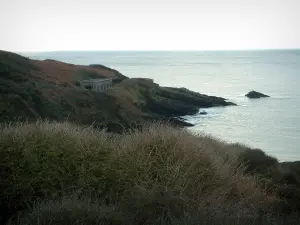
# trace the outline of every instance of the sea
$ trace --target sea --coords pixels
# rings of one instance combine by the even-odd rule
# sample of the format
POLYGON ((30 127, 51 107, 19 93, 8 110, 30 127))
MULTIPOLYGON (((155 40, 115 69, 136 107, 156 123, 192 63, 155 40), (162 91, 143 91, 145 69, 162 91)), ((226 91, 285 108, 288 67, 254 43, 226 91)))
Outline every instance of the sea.
POLYGON ((88 65, 93 64, 101 64, 115 69, 130 78, 137 77, 151 78, 161 86, 182 87, 205 94, 223 97, 237 104, 239 106, 219 107, 205 109, 208 115, 200 115, 186 116, 187 121, 193 123, 195 127, 189 128, 194 132, 208 134, 230 143, 239 142, 253 148, 260 148, 268 154, 275 157, 280 161, 295 161, 300 160, 300 50, 255 50, 251 51, 81 51, 55 52, 21 53, 23 55, 33 59, 52 59, 74 64, 88 65), (271 96, 270 98, 256 99, 249 99, 244 95, 252 90, 258 91, 271 96))

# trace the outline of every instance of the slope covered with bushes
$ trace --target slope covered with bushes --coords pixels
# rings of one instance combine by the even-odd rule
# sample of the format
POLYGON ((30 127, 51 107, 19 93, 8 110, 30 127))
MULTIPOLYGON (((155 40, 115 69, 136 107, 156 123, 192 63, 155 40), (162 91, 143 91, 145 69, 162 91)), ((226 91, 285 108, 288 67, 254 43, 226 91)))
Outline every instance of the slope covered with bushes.
POLYGON ((147 124, 138 131, 132 131, 121 135, 67 123, 39 122, 34 123, 2 124, 0 134, 0 176, 0 202, 2 223, 15 224, 47 225, 90 224, 229 224, 297 224, 299 208, 299 191, 296 186, 289 185, 286 179, 276 179, 288 174, 296 179, 298 174, 285 173, 282 165, 259 150, 253 150, 238 144, 227 144, 206 136, 194 135, 183 129, 177 129, 164 124, 147 124))
POLYGON ((17 120, 22 121, 29 120, 33 121, 42 118, 47 118, 53 120, 60 121, 68 119, 71 121, 76 121, 82 124, 91 124, 96 120, 101 126, 109 121, 122 121, 118 116, 118 105, 115 104, 115 99, 111 96, 101 94, 81 89, 74 84, 81 79, 109 77, 119 81, 126 78, 118 72, 100 65, 88 66, 78 66, 50 60, 40 61, 29 59, 13 53, 0 51, 0 121, 13 121, 17 120))
POLYGON ((114 132, 121 132, 126 128, 138 125, 145 121, 161 120, 165 121, 167 120, 179 125, 192 125, 173 117, 197 113, 200 107, 226 106, 234 104, 221 98, 194 93, 187 90, 181 89, 161 87, 148 79, 129 79, 116 70, 100 65, 94 65, 86 66, 69 64, 52 60, 32 60, 13 53, 0 51, 0 121, 25 121, 27 120, 34 121, 41 118, 59 121, 63 121, 67 120, 85 125, 89 125, 93 124, 96 127, 105 127, 114 132), (98 93, 78 87, 79 81, 86 79, 93 79, 96 78, 112 78, 114 86, 106 93, 98 93))

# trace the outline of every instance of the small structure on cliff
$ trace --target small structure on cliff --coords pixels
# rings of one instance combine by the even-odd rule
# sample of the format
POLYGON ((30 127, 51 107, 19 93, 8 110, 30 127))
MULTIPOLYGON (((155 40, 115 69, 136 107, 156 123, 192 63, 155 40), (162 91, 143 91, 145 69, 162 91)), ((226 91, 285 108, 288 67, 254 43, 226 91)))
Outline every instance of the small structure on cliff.
POLYGON ((96 92, 105 92, 109 89, 108 88, 112 86, 112 79, 108 78, 106 79, 92 79, 80 81, 80 87, 84 88, 89 89, 96 92))

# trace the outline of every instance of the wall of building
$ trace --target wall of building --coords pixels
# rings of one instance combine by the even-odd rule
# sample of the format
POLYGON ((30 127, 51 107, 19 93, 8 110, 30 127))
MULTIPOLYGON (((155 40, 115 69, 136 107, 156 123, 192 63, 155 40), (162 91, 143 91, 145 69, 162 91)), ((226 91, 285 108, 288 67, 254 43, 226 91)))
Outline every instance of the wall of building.
POLYGON ((105 92, 109 89, 108 88, 112 86, 112 79, 108 79, 102 80, 96 79, 94 80, 89 80, 81 81, 80 84, 81 87, 86 88, 86 86, 91 86, 91 90, 97 92, 105 92))

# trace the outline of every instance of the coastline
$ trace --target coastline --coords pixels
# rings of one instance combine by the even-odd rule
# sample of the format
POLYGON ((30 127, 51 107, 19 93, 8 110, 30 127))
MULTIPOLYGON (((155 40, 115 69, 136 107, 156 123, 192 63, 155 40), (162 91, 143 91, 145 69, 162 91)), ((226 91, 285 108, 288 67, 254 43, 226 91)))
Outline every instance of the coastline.
POLYGON ((281 162, 259 149, 251 148, 239 143, 229 144, 213 137, 192 134, 178 127, 192 126, 181 117, 188 115, 193 115, 204 109, 216 107, 235 107, 235 104, 221 97, 204 95, 187 89, 160 86, 150 79, 140 78, 128 78, 117 71, 101 65, 82 66, 64 63, 53 60, 32 60, 9 52, 0 52, 1 98, 0 128, 1 176, 5 178, 0 185, 0 223, 5 224, 9 219, 15 225, 24 225, 26 220, 33 224, 47 223, 57 219, 70 218, 71 224, 83 218, 81 213, 93 219, 86 224, 114 221, 115 217, 120 216, 122 223, 141 224, 145 221, 155 222, 157 218, 176 224, 180 221, 189 225, 192 217, 197 222, 216 224, 221 221, 229 224, 242 218, 251 224, 269 220, 291 222, 300 221, 293 215, 300 215, 300 162, 281 162), (109 77, 114 85, 105 92, 97 92, 77 86, 76 82, 86 79, 99 79, 109 77), (111 217, 100 214, 105 209, 110 213, 111 217), (132 214, 132 210, 141 212, 132 214))
POLYGON ((21 121, 30 120, 34 120, 46 118, 52 120, 61 121, 65 120, 77 122, 83 124, 92 124, 96 127, 106 128, 115 132, 122 132, 123 127, 131 128, 135 124, 139 124, 148 121, 168 121, 176 125, 183 126, 190 126, 192 125, 178 118, 184 115, 189 115, 197 113, 200 108, 235 105, 234 103, 226 101, 224 98, 204 95, 181 88, 161 87, 150 79, 140 78, 129 78, 117 71, 102 65, 98 65, 94 64, 89 66, 75 65, 52 60, 32 60, 16 54, 2 51, 0 54, 1 63, 0 65, 4 79, 2 83, 4 94, 2 101, 5 110, 1 111, 1 121, 8 121, 17 119, 21 121), (112 79, 113 86, 106 92, 96 92, 87 90, 76 86, 77 83, 86 79, 98 79, 101 78, 108 78, 112 79), (17 112, 13 109, 15 104, 19 104, 21 110, 17 112), (119 127, 117 124, 123 124, 119 127))

